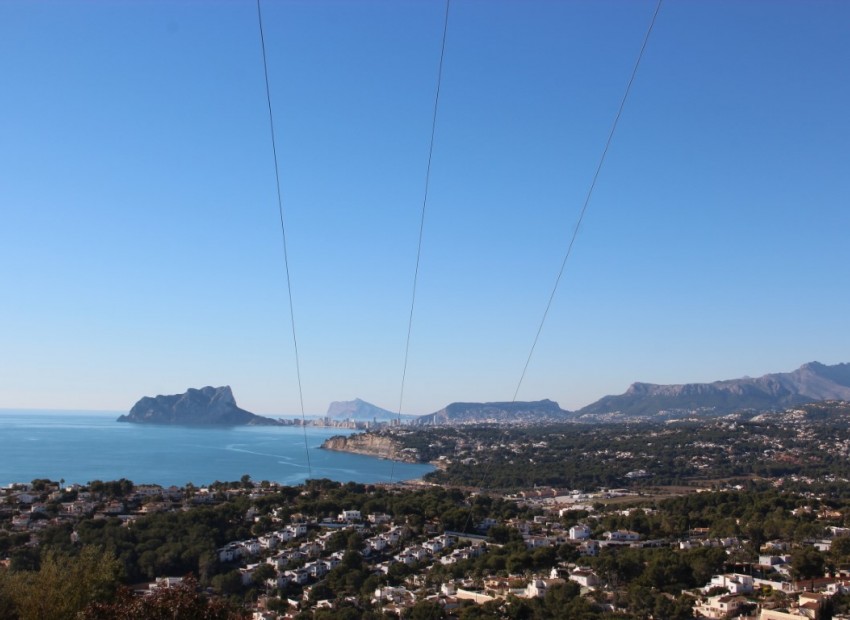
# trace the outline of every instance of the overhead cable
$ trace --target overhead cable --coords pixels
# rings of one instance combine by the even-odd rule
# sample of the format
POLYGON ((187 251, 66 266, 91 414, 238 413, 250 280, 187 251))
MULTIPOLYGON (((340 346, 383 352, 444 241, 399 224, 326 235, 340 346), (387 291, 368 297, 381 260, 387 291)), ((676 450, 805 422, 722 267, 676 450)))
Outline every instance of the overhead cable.
POLYGON ((663 1, 658 0, 649 25, 642 42, 639 53, 606 140, 603 150, 596 167, 581 210, 573 231, 553 287, 550 294, 517 385, 511 402, 515 402, 522 384, 561 280, 572 251, 598 179, 634 81, 663 1))
POLYGON ((276 187, 278 210, 281 234, 290 316, 290 323, 294 354, 303 432, 305 453, 309 479, 313 477, 306 429, 306 422, 297 339, 289 261, 288 258, 286 230, 284 216, 274 122, 269 83, 267 55, 264 36, 263 21, 260 0, 256 0, 257 12, 264 73, 266 98, 267 102, 276 187))
MULTIPOLYGON (((425 174, 423 198, 420 213, 419 231, 410 307, 401 381, 397 419, 399 425, 401 424, 406 376, 408 364, 417 288, 422 249, 427 202, 430 185, 431 170, 435 139, 441 86, 450 10, 450 0, 446 0, 445 5, 442 35, 435 93, 433 106, 428 154, 425 174)), ((392 461, 390 481, 394 479, 394 461, 392 461)))

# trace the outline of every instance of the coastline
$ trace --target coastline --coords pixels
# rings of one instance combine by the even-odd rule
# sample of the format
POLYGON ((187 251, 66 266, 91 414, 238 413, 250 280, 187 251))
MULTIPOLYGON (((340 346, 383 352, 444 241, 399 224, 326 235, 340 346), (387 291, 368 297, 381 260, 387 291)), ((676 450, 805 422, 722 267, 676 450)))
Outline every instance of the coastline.
MULTIPOLYGON (((83 484, 96 480, 128 479, 138 484, 158 484, 164 487, 187 485, 204 486, 214 482, 238 480, 247 473, 254 481, 268 480, 286 485, 297 485, 309 478, 375 484, 389 481, 390 467, 380 455, 337 452, 319 449, 324 440, 350 431, 338 428, 283 426, 258 426, 202 428, 118 423, 109 413, 56 411, 32 415, 30 410, 0 410, 0 439, 5 447, 5 458, 0 461, 0 485, 30 481, 43 478, 83 484), (308 468, 305 450, 309 451, 310 461, 308 468)), ((432 465, 399 459, 394 468, 394 480, 418 479, 434 469, 432 465)))

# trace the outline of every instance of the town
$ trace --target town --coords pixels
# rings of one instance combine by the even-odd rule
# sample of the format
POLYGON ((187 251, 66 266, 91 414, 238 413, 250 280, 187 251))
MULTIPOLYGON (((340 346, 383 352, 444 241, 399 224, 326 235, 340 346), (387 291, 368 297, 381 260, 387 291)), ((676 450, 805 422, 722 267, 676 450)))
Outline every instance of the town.
MULTIPOLYGON (((771 620, 850 618, 850 486, 832 471, 844 466, 847 442, 840 434, 828 443, 809 432, 806 411, 772 426, 727 420, 709 423, 678 449, 674 428, 633 426, 623 441, 644 446, 640 451, 613 444, 598 449, 585 436, 586 450, 561 459, 592 471, 600 458, 620 485, 593 488, 546 485, 465 488, 423 481, 378 485, 312 480, 298 487, 243 477, 238 481, 165 488, 122 480, 79 485, 42 479, 0 489, 0 616, 12 618, 45 617, 44 601, 69 599, 47 594, 81 577, 66 572, 89 561, 102 580, 72 584, 81 594, 71 615, 88 618, 120 617, 115 607, 133 600, 168 601, 168 592, 192 595, 204 609, 221 611, 220 617, 265 620, 284 618, 732 618, 771 620), (651 444, 663 444, 674 468, 691 474, 670 481, 651 444), (676 450, 694 451, 685 469, 676 450), (34 596, 43 602, 38 614, 26 606, 34 596), (742 439, 736 443, 717 435, 723 430, 742 439), (761 463, 760 476, 749 470, 755 462, 761 463)), ((440 475, 451 474, 454 464, 473 469, 489 462, 477 446, 495 431, 484 426, 481 439, 468 427, 457 442, 446 439, 457 431, 431 429, 415 440, 434 455, 433 431, 443 433, 440 475)), ((514 462, 532 447, 541 457, 560 440, 551 431, 548 438, 506 439, 488 452, 514 462)), ((585 432, 618 433, 614 428, 585 432)))

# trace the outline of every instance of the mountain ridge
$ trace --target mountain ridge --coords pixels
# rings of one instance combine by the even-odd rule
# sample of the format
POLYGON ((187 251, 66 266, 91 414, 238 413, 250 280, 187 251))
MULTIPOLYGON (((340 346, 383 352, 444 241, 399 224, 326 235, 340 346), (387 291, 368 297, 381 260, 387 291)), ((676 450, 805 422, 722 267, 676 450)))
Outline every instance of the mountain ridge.
POLYGON ((710 383, 658 384, 639 382, 632 383, 624 394, 606 396, 578 410, 576 414, 579 419, 603 415, 615 414, 622 417, 669 416, 670 412, 699 411, 708 414, 721 415, 747 409, 764 411, 789 407, 806 403, 827 400, 850 400, 850 362, 829 366, 816 362, 810 362, 789 373, 771 373, 755 378, 749 377, 716 381, 710 383))
POLYGON ((808 403, 833 400, 850 401, 850 363, 827 365, 813 360, 790 372, 769 373, 759 377, 745 377, 704 383, 658 384, 643 382, 633 382, 623 394, 606 396, 576 411, 562 410, 556 402, 547 399, 527 402, 490 402, 484 403, 454 402, 431 414, 421 416, 411 423, 415 425, 449 425, 491 423, 530 424, 558 421, 594 422, 636 419, 668 419, 696 415, 707 417, 746 411, 766 412, 780 410, 808 403))

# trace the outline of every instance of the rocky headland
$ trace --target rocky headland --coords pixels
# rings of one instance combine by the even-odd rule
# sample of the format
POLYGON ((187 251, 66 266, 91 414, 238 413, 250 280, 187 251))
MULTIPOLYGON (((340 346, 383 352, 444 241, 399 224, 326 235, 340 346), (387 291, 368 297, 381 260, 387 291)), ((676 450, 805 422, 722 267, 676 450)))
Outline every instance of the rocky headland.
POLYGON ((349 436, 336 436, 329 438, 322 443, 321 448, 331 450, 358 454, 412 463, 419 462, 413 455, 403 452, 400 444, 389 437, 368 433, 361 433, 349 436))

